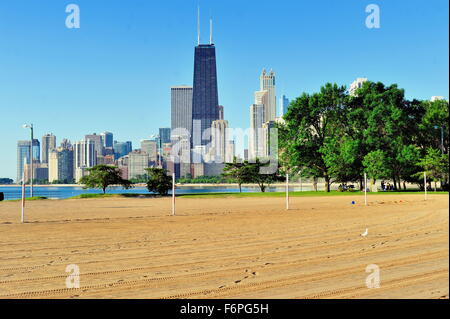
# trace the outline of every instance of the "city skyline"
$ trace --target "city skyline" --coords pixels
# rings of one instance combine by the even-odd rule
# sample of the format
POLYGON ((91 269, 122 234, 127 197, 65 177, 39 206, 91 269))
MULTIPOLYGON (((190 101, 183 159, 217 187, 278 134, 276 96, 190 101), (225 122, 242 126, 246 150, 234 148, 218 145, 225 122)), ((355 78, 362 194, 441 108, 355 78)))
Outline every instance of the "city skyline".
MULTIPOLYGON (((179 24, 171 20, 172 27, 163 29, 168 33, 176 35, 176 42, 162 42, 175 48, 176 55, 169 53, 164 57, 143 35, 151 26, 141 21, 133 24, 133 19, 124 20, 125 29, 119 22, 109 30, 99 29, 91 12, 98 12, 99 6, 79 0, 83 23, 80 30, 65 30, 61 23, 56 23, 29 21, 22 26, 10 20, 24 9, 18 4, 0 5, 0 12, 12 11, 13 15, 0 22, 0 30, 13 29, 12 35, 6 35, 8 47, 0 51, 0 106, 3 119, 0 134, 7 137, 1 139, 2 158, 0 168, 0 177, 16 178, 16 149, 18 140, 27 140, 29 133, 20 126, 25 123, 34 122, 36 139, 52 132, 58 139, 67 138, 74 143, 90 132, 112 131, 116 141, 131 141, 138 146, 141 139, 148 139, 161 127, 170 127, 170 87, 185 84, 190 85, 192 80, 192 47, 196 42, 195 23, 196 3, 181 3, 174 16, 185 15, 179 24), (141 64, 142 70, 135 65, 130 72, 123 70, 130 64, 120 65, 119 56, 128 54, 125 49, 107 56, 103 50, 116 46, 135 33, 135 37, 130 40, 130 49, 141 46, 147 57, 147 64, 141 64), (40 32, 44 40, 57 49, 54 56, 43 57, 42 45, 31 39, 33 32, 40 32), (95 46, 89 53, 84 51, 85 45, 103 33, 109 36, 102 45, 95 46), (151 82, 155 60, 162 59, 161 83, 151 82), (109 61, 94 67, 92 57, 101 54, 109 61), (79 47, 72 53, 59 47, 67 42, 79 47), (110 64, 117 64, 117 73, 104 72, 110 64), (82 71, 66 71, 71 62, 82 71), (130 80, 135 87, 125 84, 121 90, 116 86, 130 80), (37 24, 37 31, 30 31, 27 23, 37 24), (112 35, 119 30, 120 40, 112 41, 112 35), (17 85, 20 76, 25 77, 23 85, 17 85), (87 76, 91 75, 100 82, 93 83, 87 76), (24 36, 24 42, 18 42, 14 37, 24 36), (50 72, 40 72, 40 63, 50 72), (65 78, 60 85, 53 82, 65 78), (106 79, 111 76, 117 83, 106 79)), ((304 15, 307 8, 312 16, 296 26, 286 21, 269 33, 272 43, 267 50, 251 50, 250 46, 257 46, 262 38, 244 21, 254 7, 244 4, 239 6, 241 19, 236 19, 221 3, 209 4, 215 20, 215 41, 218 46, 219 101, 225 108, 230 127, 248 127, 248 106, 253 102, 253 92, 258 89, 258 76, 263 68, 273 68, 277 74, 277 100, 282 94, 292 100, 303 92, 317 91, 326 81, 349 86, 357 77, 364 77, 389 84, 396 83, 405 90, 408 98, 429 99, 433 96, 443 96, 448 100, 448 30, 440 26, 449 22, 444 12, 448 12, 448 3, 440 2, 432 8, 421 6, 428 15, 423 21, 417 22, 415 8, 381 1, 382 25, 381 30, 369 30, 364 25, 364 5, 354 0, 336 7, 329 0, 319 4, 297 4, 287 0, 284 5, 274 6, 274 14, 279 14, 286 7, 298 9, 304 15), (345 30, 355 39, 348 50, 348 39, 340 43, 317 44, 321 37, 328 39, 327 32, 331 32, 329 42, 336 42, 336 32, 345 30), (408 52, 415 41, 428 42, 428 49, 412 54, 408 52), (335 17, 350 16, 346 21, 340 21, 331 31, 333 11, 324 13, 323 9, 334 11, 335 17), (320 13, 319 18, 325 25, 318 28, 305 25, 320 13), (335 51, 329 62, 323 52, 330 45, 335 51), (307 47, 311 54, 299 52, 300 44, 307 47), (240 23, 247 27, 242 35, 237 34, 240 23), (293 38, 282 46, 274 41, 293 38), (239 21, 238 26, 230 28, 230 20, 239 21), (388 46, 396 50, 385 50, 388 46), (240 63, 243 59, 247 65, 240 63)), ((45 0, 41 7, 43 15, 64 20, 64 11, 45 0)), ((168 8, 161 4, 163 17, 168 18, 168 8)), ((126 13, 140 16, 137 9, 130 11, 129 6, 126 13)), ((268 1, 259 10, 270 9, 268 1)), ((27 11, 40 8, 33 3, 27 11)), ((117 3, 113 9, 116 14, 121 7, 117 3)))

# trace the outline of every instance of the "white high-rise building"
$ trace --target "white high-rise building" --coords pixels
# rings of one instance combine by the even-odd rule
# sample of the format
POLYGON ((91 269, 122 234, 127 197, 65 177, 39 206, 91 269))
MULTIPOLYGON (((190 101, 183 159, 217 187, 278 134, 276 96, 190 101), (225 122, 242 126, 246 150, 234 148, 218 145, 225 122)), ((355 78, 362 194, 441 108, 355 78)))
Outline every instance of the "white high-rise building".
POLYGON ((224 120, 216 120, 212 122, 211 129, 211 143, 210 154, 214 162, 219 163, 223 163, 226 158, 226 148, 228 140, 228 121, 224 120))
POLYGON ((355 96, 356 90, 362 87, 363 83, 368 81, 368 79, 366 78, 357 78, 356 80, 351 83, 349 89, 349 93, 351 96, 355 96))
POLYGON ((95 166, 97 157, 96 158, 95 142, 91 140, 82 140, 74 144, 74 168, 75 172, 74 173, 77 184, 81 178, 87 173, 86 168, 89 168, 95 166))
POLYGON ((265 123, 265 106, 262 104, 252 104, 250 107, 250 123, 249 146, 249 159, 254 159, 257 157, 262 157, 264 151, 262 131, 263 123, 265 123))
MULTIPOLYGON (((276 101, 275 76, 275 72, 271 70, 268 74, 264 68, 260 77, 260 91, 267 91, 267 100, 264 104, 265 110, 265 117, 264 121, 266 122, 270 121, 274 121, 276 117, 276 101)), ((256 100, 254 104, 259 104, 256 100)))
POLYGON ((235 142, 232 140, 228 140, 227 142, 225 154, 225 162, 228 163, 232 163, 235 156, 235 142))

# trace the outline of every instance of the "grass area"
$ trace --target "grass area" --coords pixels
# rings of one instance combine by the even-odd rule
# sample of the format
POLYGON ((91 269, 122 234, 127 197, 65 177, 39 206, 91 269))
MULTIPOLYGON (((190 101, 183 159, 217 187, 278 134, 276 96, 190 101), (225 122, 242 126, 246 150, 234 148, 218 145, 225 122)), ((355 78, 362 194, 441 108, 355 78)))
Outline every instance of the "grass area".
POLYGON ((155 195, 153 194, 149 194, 129 193, 125 193, 111 194, 105 193, 107 194, 97 193, 84 193, 86 194, 82 194, 68 198, 69 199, 81 199, 98 198, 119 197, 131 198, 142 197, 155 197, 155 195))
MULTIPOLYGON (((217 198, 232 197, 236 198, 247 197, 282 197, 286 196, 286 192, 259 192, 257 193, 225 193, 189 194, 177 195, 177 197, 190 198, 217 198)), ((363 196, 364 192, 359 191, 349 192, 345 192, 333 191, 329 192, 321 191, 306 191, 302 192, 289 192, 289 196, 294 197, 309 197, 332 196, 349 196, 356 195, 363 196)), ((424 194, 424 192, 418 191, 398 191, 394 192, 371 192, 367 195, 391 195, 420 194, 424 194)), ((436 192, 432 191, 429 191, 428 194, 447 194, 448 196, 449 192, 440 191, 436 192)))
MULTIPOLYGON (((252 193, 248 192, 241 193, 231 192, 223 192, 219 193, 209 193, 187 194, 178 194, 177 197, 182 198, 237 198, 260 197, 282 197, 286 196, 286 192, 256 192, 252 193)), ((162 197, 159 195, 144 193, 122 193, 112 194, 108 193, 104 194, 100 193, 86 193, 68 198, 66 199, 84 199, 107 198, 140 198, 144 197, 149 198, 162 197)), ((363 196, 364 192, 359 191, 347 192, 332 191, 328 193, 324 191, 305 191, 301 192, 297 191, 298 192, 289 192, 289 197, 309 197, 332 196, 350 196, 354 195, 359 196, 363 196)), ((370 192, 367 194, 371 196, 376 195, 394 195, 417 194, 424 194, 424 191, 411 190, 406 191, 384 192, 370 192)), ((42 196, 36 196, 34 197, 26 198, 26 201, 41 200, 45 200, 49 198, 42 196)), ((449 195, 449 191, 428 191, 429 195, 438 194, 449 195)), ((5 200, 14 202, 21 201, 21 199, 5 200)))
MULTIPOLYGON (((30 197, 26 198, 26 201, 43 200, 49 199, 47 197, 41 196, 33 196, 35 197, 30 197)), ((21 199, 14 199, 12 200, 5 200, 8 201, 12 201, 17 202, 23 200, 21 199)))

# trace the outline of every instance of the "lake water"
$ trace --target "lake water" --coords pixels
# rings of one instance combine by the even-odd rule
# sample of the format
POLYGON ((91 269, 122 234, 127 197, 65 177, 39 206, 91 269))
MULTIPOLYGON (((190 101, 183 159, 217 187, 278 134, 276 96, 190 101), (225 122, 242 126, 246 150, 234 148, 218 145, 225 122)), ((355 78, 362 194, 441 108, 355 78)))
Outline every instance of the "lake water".
MULTIPOLYGON (((102 193, 102 191, 97 189, 84 189, 81 187, 61 187, 54 186, 50 187, 33 187, 33 196, 43 196, 52 199, 63 199, 86 193, 102 193)), ((229 192, 240 192, 237 186, 230 186, 186 186, 177 188, 176 194, 183 194, 214 193, 229 192)), ((21 197, 21 186, 13 187, 4 187, 0 186, 0 192, 3 192, 5 196, 5 200, 20 199, 21 197)), ((118 193, 149 193, 146 187, 137 187, 127 190, 120 187, 109 187, 106 192, 111 194, 118 193)), ((242 192, 258 192, 260 191, 258 187, 242 187, 242 192)), ((285 187, 271 187, 266 190, 268 192, 285 191, 285 187)), ((312 187, 303 186, 301 191, 308 191, 312 190, 312 187)), ((290 191, 300 191, 300 187, 290 187, 290 191)), ((26 196, 30 197, 30 189, 27 185, 26 190, 26 196)))

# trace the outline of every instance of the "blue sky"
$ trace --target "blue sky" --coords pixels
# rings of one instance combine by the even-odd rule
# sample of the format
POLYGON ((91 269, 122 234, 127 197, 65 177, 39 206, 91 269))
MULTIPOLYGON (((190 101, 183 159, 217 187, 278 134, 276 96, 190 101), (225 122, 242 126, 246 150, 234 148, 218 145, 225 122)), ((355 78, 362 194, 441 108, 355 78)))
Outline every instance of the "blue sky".
POLYGON ((28 132, 20 126, 26 122, 34 122, 37 137, 50 132, 56 134, 58 145, 62 138, 79 141, 85 134, 109 130, 118 141, 131 140, 136 148, 140 141, 157 132, 158 127, 170 126, 170 85, 192 84, 194 47, 196 43, 196 22, 197 3, 201 8, 202 39, 206 42, 209 35, 208 19, 211 14, 214 20, 214 40, 217 50, 219 101, 225 108, 225 117, 232 127, 249 127, 248 108, 259 85, 258 78, 262 68, 275 69, 277 76, 277 95, 286 94, 290 99, 304 92, 315 92, 326 82, 348 85, 359 76, 388 84, 395 83, 406 90, 407 98, 429 99, 433 95, 449 96, 448 0, 368 0, 322 0, 316 1, 294 0, 178 0, 164 1, 142 0, 39 0, 4 0, 0 4, 0 177, 16 178, 16 141, 28 138, 28 132), (365 26, 366 6, 372 2, 381 8, 381 29, 369 29, 365 26), (67 29, 65 7, 71 3, 79 5, 81 13, 81 29, 67 29))

